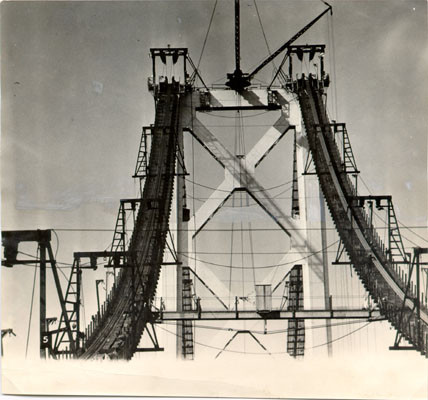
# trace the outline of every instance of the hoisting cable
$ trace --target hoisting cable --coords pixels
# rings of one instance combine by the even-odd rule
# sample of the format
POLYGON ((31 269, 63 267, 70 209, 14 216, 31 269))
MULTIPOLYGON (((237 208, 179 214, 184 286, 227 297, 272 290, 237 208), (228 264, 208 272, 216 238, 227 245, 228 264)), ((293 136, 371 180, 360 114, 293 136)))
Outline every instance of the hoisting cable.
POLYGON ((274 76, 271 82, 268 87, 268 91, 270 89, 274 82, 277 78, 280 73, 281 75, 281 76, 284 80, 284 81, 286 80, 283 75, 282 68, 285 62, 289 56, 289 52, 287 51, 284 56, 279 67, 274 76))
MULTIPOLYGON (((18 251, 18 254, 21 254, 35 259, 35 262, 38 262, 39 260, 38 256, 35 256, 31 254, 20 251, 18 251)), ((63 267, 58 267, 57 265, 57 268, 71 268, 72 264, 63 262, 58 262, 57 260, 56 264, 60 264, 65 266, 63 267)), ((47 266, 47 268, 52 268, 49 266, 47 266)))
POLYGON ((56 260, 59 249, 59 239, 58 235, 54 229, 52 229, 53 232, 56 238, 57 244, 57 246, 55 252, 55 260, 56 260))
POLYGON ((250 80, 262 69, 267 65, 282 52, 286 49, 301 36, 309 29, 328 12, 332 12, 332 8, 329 4, 327 10, 325 10, 310 22, 301 29, 292 37, 267 58, 251 72, 248 75, 248 80, 250 80))
POLYGON ((364 325, 358 328, 343 335, 332 340, 326 342, 319 345, 314 346, 309 349, 312 349, 328 345, 335 342, 340 340, 353 334, 360 330, 361 330, 369 325, 373 321, 369 321, 364 325))
POLYGON ((215 0, 214 6, 213 9, 207 31, 203 44, 203 45, 199 59, 196 67, 196 71, 199 71, 199 69, 202 58, 205 48, 210 30, 215 13, 216 8, 217 6, 218 0, 215 0))
MULTIPOLYGON (((258 18, 258 19, 261 29, 264 39, 268 52, 269 56, 272 54, 265 32, 261 19, 261 17, 258 9, 257 2, 256 0, 253 0, 258 18)), ((272 60, 272 62, 274 69, 275 76, 277 75, 278 71, 275 64, 274 60, 272 60)))

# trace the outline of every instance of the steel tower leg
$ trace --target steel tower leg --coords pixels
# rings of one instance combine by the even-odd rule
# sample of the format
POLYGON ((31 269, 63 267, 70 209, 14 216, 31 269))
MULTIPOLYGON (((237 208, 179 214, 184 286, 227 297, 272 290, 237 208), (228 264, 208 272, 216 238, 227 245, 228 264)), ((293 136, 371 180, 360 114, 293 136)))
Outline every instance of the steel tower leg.
MULTIPOLYGON (((320 202, 321 235, 322 254, 323 264, 324 290, 324 297, 325 309, 329 309, 331 305, 330 302, 329 272, 329 265, 327 251, 327 240, 326 223, 325 200, 320 186, 319 194, 320 202)), ((332 343, 332 335, 331 320, 327 318, 326 322, 327 350, 328 355, 330 358, 333 354, 332 343)))
POLYGON ((40 357, 45 360, 46 356, 46 350, 45 346, 43 342, 45 336, 46 328, 46 244, 41 242, 39 247, 40 251, 40 311, 40 357))
MULTIPOLYGON (((301 121, 300 106, 284 91, 278 90, 276 94, 279 102, 283 107, 280 118, 264 133, 260 139, 246 155, 244 161, 237 159, 197 117, 194 111, 192 120, 188 114, 187 127, 190 132, 213 158, 224 168, 225 179, 206 201, 200 207, 190 222, 190 226, 195 227, 195 237, 222 206, 232 191, 242 187, 242 181, 251 182, 247 189, 259 205, 282 226, 292 241, 290 250, 278 263, 281 267, 281 271, 276 277, 272 271, 261 283, 270 283, 275 286, 292 268, 296 259, 306 260, 303 264, 304 304, 305 309, 324 308, 324 278, 321 248, 321 238, 316 228, 319 228, 319 186, 316 178, 303 176, 305 155, 308 151, 306 139, 301 121), (255 178, 255 169, 288 131, 296 130, 296 166, 298 193, 298 203, 295 200, 296 209, 298 204, 299 214, 290 215, 274 200, 259 195, 264 189, 255 178), (233 166, 241 165, 239 177, 233 166), (313 233, 309 235, 308 227, 314 228, 313 233)), ((246 92, 240 104, 249 103, 256 106, 263 103, 263 92, 255 90, 246 92)), ((210 103, 222 106, 222 99, 225 95, 224 91, 210 91, 210 103)), ((312 332, 309 328, 305 339, 308 348, 326 341, 325 333, 320 339, 317 331, 317 343, 312 343, 312 332)), ((222 289, 215 280, 203 277, 211 286, 216 285, 215 292, 221 296, 228 296, 227 288, 222 289)), ((207 269, 203 268, 200 272, 205 274, 207 269)), ((308 328, 313 324, 309 320, 308 328)))
MULTIPOLYGON (((177 197, 176 201, 177 223, 177 257, 176 280, 176 303, 177 311, 187 311, 192 308, 191 297, 191 284, 187 264, 188 262, 186 257, 188 249, 188 216, 186 200, 184 155, 184 145, 183 130, 180 126, 177 133, 178 137, 177 174, 177 197)), ((193 349, 193 325, 191 321, 182 321, 177 322, 176 333, 176 354, 177 358, 186 359, 193 359, 194 352, 193 349)), ((184 106, 181 112, 186 112, 184 106)))
MULTIPOLYGON (((186 249, 185 242, 187 241, 183 234, 183 225, 182 212, 184 205, 184 195, 185 197, 184 188, 184 176, 180 175, 180 171, 182 174, 182 169, 179 162, 177 168, 178 173, 177 180, 177 197, 176 201, 177 225, 177 260, 178 264, 176 268, 176 305, 177 311, 183 311, 182 302, 182 293, 183 289, 182 278, 182 266, 178 263, 183 262, 182 252, 186 249)), ((176 352, 177 358, 183 358, 183 341, 182 334, 183 322, 177 322, 176 333, 176 352)), ((182 139, 182 132, 179 132, 178 146, 181 147, 183 142, 182 139)))
MULTIPOLYGON (((307 145, 305 128, 302 123, 301 111, 298 103, 292 102, 290 106, 290 114, 289 118, 290 124, 295 125, 296 135, 295 149, 296 153, 296 166, 297 171, 299 215, 296 221, 301 231, 301 237, 294 236, 292 243, 292 251, 300 253, 300 258, 296 253, 292 259, 303 258, 302 267, 303 277, 304 309, 325 309, 325 299, 326 291, 325 284, 326 280, 324 267, 326 260, 325 253, 319 249, 325 249, 328 244, 323 243, 323 239, 319 233, 319 229, 322 223, 321 206, 318 180, 315 176, 305 175, 305 163, 309 150, 307 145), (307 254, 313 254, 309 259, 307 254)), ((314 350, 308 350, 313 347, 328 341, 328 331, 317 330, 316 335, 312 327, 315 321, 307 320, 305 324, 305 342, 306 354, 313 352, 317 354, 324 352, 325 347, 319 347, 314 350)), ((287 261, 283 259, 281 263, 287 261)))
MULTIPOLYGON (((302 175, 304 171, 304 160, 308 152, 308 147, 299 104, 284 90, 280 89, 275 92, 275 97, 282 108, 280 117, 262 136, 258 142, 247 153, 242 160, 230 152, 197 116, 197 108, 202 102, 202 94, 192 93, 191 102, 182 114, 181 124, 224 169, 225 179, 204 203, 199 208, 189 222, 190 226, 196 231, 187 239, 189 244, 213 217, 235 190, 245 190, 280 227, 290 239, 290 249, 278 263, 282 270, 275 277, 273 271, 260 282, 277 285, 295 264, 296 259, 303 260, 302 271, 304 299, 304 309, 320 308, 325 308, 324 274, 321 237, 319 233, 320 218, 319 184, 317 178, 302 175), (274 199, 259 195, 265 190, 255 177, 256 168, 289 130, 296 130, 296 161, 299 215, 291 215, 274 199), (250 182, 243 189, 242 182, 250 182), (240 165, 239 171, 233 166, 240 165)), ((229 292, 223 283, 207 268, 203 268, 197 271, 219 297, 229 296, 229 292)), ((243 93, 240 104, 259 107, 266 103, 266 93, 261 89, 243 93)), ((227 101, 227 93, 223 90, 213 90, 203 96, 204 102, 220 107, 231 105, 227 101), (223 97, 227 102, 223 104, 223 97)), ((326 332, 318 332, 315 338, 310 327, 314 324, 309 320, 305 340, 305 347, 309 349, 316 345, 327 342, 326 332)), ((184 203, 184 178, 178 177, 178 187, 179 195, 177 206, 179 211, 184 203)), ((178 225, 179 233, 186 229, 179 212, 178 225)), ((178 279, 177 293, 183 293, 184 286, 182 279, 178 279)), ((186 266, 188 257, 180 257, 179 262, 183 263, 181 267, 186 266)), ((184 309, 183 300, 181 296, 176 305, 184 309)), ((178 267, 179 278, 183 278, 182 268, 178 267)), ((328 349, 319 347, 316 351, 317 354, 328 349)), ((184 239, 179 238, 180 246, 184 246, 184 239)), ((181 347, 176 353, 181 355, 181 347)), ((182 332, 177 331, 178 335, 183 336, 182 332)))

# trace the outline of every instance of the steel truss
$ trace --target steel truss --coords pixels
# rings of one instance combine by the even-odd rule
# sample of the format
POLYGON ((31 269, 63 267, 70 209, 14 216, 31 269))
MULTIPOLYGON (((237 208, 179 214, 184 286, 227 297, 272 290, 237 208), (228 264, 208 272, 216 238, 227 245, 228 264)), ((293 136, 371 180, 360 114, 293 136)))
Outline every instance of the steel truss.
MULTIPOLYGON (((428 313, 426 307, 420 307, 419 315, 414 315, 413 311, 420 300, 407 298, 407 287, 412 276, 403 279, 397 271, 396 258, 407 262, 407 257, 402 244, 397 222, 389 196, 374 196, 378 206, 382 207, 381 201, 386 199, 388 203, 388 213, 391 225, 389 250, 385 248, 377 233, 372 227, 366 213, 361 210, 361 206, 365 201, 373 199, 358 195, 345 170, 325 109, 322 85, 312 77, 301 77, 295 86, 299 99, 313 159, 323 192, 342 241, 354 268, 368 291, 379 306, 381 311, 399 332, 423 354, 427 353, 428 313), (397 312, 400 307, 408 318, 405 323, 397 312)), ((418 299, 421 293, 417 293, 418 299)))
MULTIPOLYGON (((177 321, 183 358, 193 358, 193 322, 205 320, 289 320, 287 352, 296 358, 304 353, 304 320, 319 319, 352 319, 379 320, 386 316, 398 331, 393 349, 402 349, 400 342, 403 336, 424 354, 428 345, 427 312, 420 299, 420 256, 427 253, 428 249, 415 248, 412 262, 405 250, 390 196, 359 196, 347 174, 357 176, 358 172, 345 124, 329 122, 322 96, 330 78, 325 74, 323 56, 325 45, 296 46, 291 44, 332 9, 326 2, 328 8, 297 33, 251 72, 243 73, 240 67, 240 43, 239 0, 235 0, 235 71, 228 75, 226 85, 247 101, 248 105, 218 105, 189 57, 187 48, 156 48, 150 50, 153 62, 153 77, 147 83, 155 98, 157 118, 152 126, 143 128, 136 165, 133 177, 145 182, 140 199, 121 199, 110 252, 75 252, 65 299, 62 294, 55 262, 50 244, 50 231, 12 231, 3 233, 6 266, 29 263, 35 260, 16 260, 19 241, 37 241, 40 249, 40 345, 42 358, 46 355, 46 348, 54 357, 63 354, 86 358, 101 356, 130 359, 135 352, 161 351, 154 327, 157 322, 177 321), (176 252, 172 243, 169 249, 175 258, 173 263, 163 262, 171 206, 173 179, 177 175, 177 211, 180 229, 193 222, 197 228, 193 237, 200 233, 208 222, 235 192, 244 191, 291 237, 299 242, 298 249, 303 249, 306 237, 298 231, 300 214, 296 150, 297 146, 296 129, 288 120, 290 103, 277 91, 267 90, 267 101, 261 101, 249 87, 254 76, 278 55, 287 51, 274 80, 278 76, 287 57, 289 61, 289 77, 283 89, 297 94, 306 130, 308 154, 303 175, 317 175, 341 239, 336 264, 345 251, 367 289, 379 305, 378 309, 332 309, 330 300, 330 309, 303 309, 302 266, 291 267, 274 290, 288 278, 288 309, 241 310, 235 297, 235 309, 229 309, 205 281, 182 261, 187 239, 181 239, 176 252), (195 112, 281 110, 281 117, 247 155, 232 155, 197 118, 195 112), (225 170, 225 179, 210 198, 209 206, 201 208, 192 220, 186 205, 183 129, 189 131, 225 170), (293 194, 291 218, 284 214, 274 201, 262 199, 257 195, 265 190, 254 178, 254 170, 289 130, 294 130, 293 179, 293 194), (84 334, 80 330, 80 288, 83 268, 97 268, 97 259, 108 258, 107 266, 120 271, 108 296, 84 334), (165 311, 163 304, 157 309, 153 303, 161 265, 177 265, 177 311, 165 311), (58 331, 49 331, 46 315, 46 262, 51 264, 62 312, 58 331), (208 288, 226 310, 204 310, 200 300, 193 295, 191 274, 208 288), (316 54, 320 54, 320 75, 293 79, 293 54, 301 61, 307 56, 311 62, 316 54), (388 247, 383 244, 373 226, 373 200, 379 209, 388 207, 388 247), (156 62, 176 64, 181 58, 183 62, 183 83, 156 75, 156 62), (144 330, 154 346, 149 348, 137 348, 144 330), (132 212, 133 232, 128 245, 127 215, 132 212), (397 265, 410 263, 408 277, 397 271, 397 265), (195 92, 193 86, 198 77, 207 92, 195 92), (190 113, 182 113, 183 104, 190 99, 192 105, 190 113), (90 259, 90 267, 83 267, 79 261, 83 258, 90 259), (371 210, 368 216, 362 209, 367 201, 371 210), (342 147, 338 149, 336 136, 341 136, 342 147), (187 62, 194 70, 190 77, 187 71, 187 62), (60 349, 67 342, 71 348, 60 349), (416 286, 411 283, 415 272, 416 286), (53 345, 52 334, 58 335, 53 345), (238 173, 233 165, 240 165, 238 173)), ((249 334, 267 351, 249 330, 235 332, 223 350, 240 334, 249 334)))
MULTIPOLYGON (((2 264, 8 267, 21 264, 39 264, 40 270, 40 291, 39 295, 40 303, 40 316, 39 320, 40 330, 40 358, 46 358, 46 352, 56 359, 56 354, 53 350, 52 341, 52 336, 60 332, 67 337, 68 346, 72 354, 76 354, 78 343, 76 339, 79 335, 78 323, 75 319, 71 318, 62 291, 55 258, 51 246, 51 230, 28 230, 24 231, 2 231, 2 244, 4 248, 4 260, 2 260, 2 264), (52 272, 63 317, 63 325, 60 330, 49 331, 49 325, 54 319, 46 317, 46 271, 48 264, 52 272), (17 259, 18 251, 18 247, 21 242, 37 242, 39 251, 39 259, 17 259)), ((73 310, 77 307, 73 304, 73 310)))

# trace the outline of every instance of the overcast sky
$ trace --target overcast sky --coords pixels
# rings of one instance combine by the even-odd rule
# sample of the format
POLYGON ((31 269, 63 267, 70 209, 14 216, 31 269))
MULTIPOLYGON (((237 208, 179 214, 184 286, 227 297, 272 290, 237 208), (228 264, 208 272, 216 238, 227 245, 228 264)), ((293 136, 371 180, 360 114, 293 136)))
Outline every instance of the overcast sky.
MULTIPOLYGON (((151 75, 150 47, 188 47, 194 63, 198 61, 214 1, 141 1, 133 2, 8 2, 1 4, 2 89, 2 229, 71 228, 83 229, 96 228, 111 229, 114 225, 119 199, 135 196, 136 187, 131 178, 137 153, 141 127, 154 121, 153 99, 147 90, 147 77, 151 75)), ((407 231, 402 232, 413 242, 406 242, 406 246, 427 246, 427 75, 428 59, 426 27, 426 2, 422 0, 331 1, 335 12, 331 20, 326 18, 300 39, 299 43, 326 43, 330 50, 334 45, 335 75, 331 64, 333 52, 327 58, 327 67, 335 82, 328 94, 333 99, 336 94, 337 120, 346 122, 357 163, 364 181, 374 194, 391 194, 401 222, 413 228, 424 240, 407 231), (329 23, 334 32, 334 44, 329 36, 329 23)), ((201 71, 207 83, 224 83, 226 74, 234 69, 233 30, 233 1, 219 1, 201 64, 201 71)), ((275 49, 326 7, 319 1, 259 1, 257 3, 270 48, 275 49)), ((242 69, 247 72, 268 54, 252 0, 241 0, 242 69)), ((28 308, 33 272, 17 266, 13 271, 3 272, 3 285, 9 279, 6 290, 2 290, 3 311, 9 324, 16 324, 19 310, 5 314, 4 302, 17 295, 28 308)), ((111 240, 111 233, 60 233, 61 244, 57 257, 70 263, 73 251, 104 249, 111 240)), ((266 82, 270 76, 268 71, 257 77, 266 82)), ((22 328, 19 335, 25 336, 26 330, 22 328)), ((367 191, 360 182, 361 193, 367 191)))
MULTIPOLYGON (((3 3, 2 8, 2 43, 4 56, 2 70, 2 140, 4 170, 3 187, 6 199, 3 221, 5 227, 28 225, 27 210, 38 216, 45 210, 75 210, 95 203, 102 204, 105 212, 122 194, 129 193, 131 181, 122 179, 133 169, 140 126, 152 122, 153 100, 146 93, 146 78, 150 75, 149 48, 168 44, 188 47, 195 63, 199 56, 213 4, 208 1, 162 1, 158 2, 60 3, 3 3)), ((334 3, 333 27, 337 76, 338 119, 347 123, 357 162, 369 187, 377 193, 392 194, 400 211, 406 203, 406 224, 425 225, 426 185, 426 70, 425 1, 394 1, 341 1, 334 3)), ((201 65, 206 82, 224 82, 225 73, 233 70, 233 2, 219 1, 201 65)), ((259 8, 271 49, 275 48, 324 8, 321 2, 260 1, 259 8)), ((252 1, 242 1, 242 65, 244 69, 257 64, 267 53, 252 1)), ((300 42, 326 41, 327 19, 303 37, 300 42)), ((59 213, 53 212, 59 226, 59 213)), ((100 220, 96 227, 107 226, 100 220)))

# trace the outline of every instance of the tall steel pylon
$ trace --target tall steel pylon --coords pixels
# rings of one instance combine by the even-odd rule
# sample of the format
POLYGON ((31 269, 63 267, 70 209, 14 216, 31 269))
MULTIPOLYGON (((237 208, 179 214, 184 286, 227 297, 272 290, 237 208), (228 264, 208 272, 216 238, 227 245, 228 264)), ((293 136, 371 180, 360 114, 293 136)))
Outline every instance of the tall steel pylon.
MULTIPOLYGON (((240 94, 223 89, 212 89, 208 92, 189 94, 182 117, 183 129, 191 134, 194 139, 201 144, 208 157, 212 157, 219 166, 223 168, 224 179, 193 214, 186 226, 190 228, 188 232, 187 248, 179 249, 178 253, 183 265, 197 259, 199 255, 194 250, 194 242, 210 221, 215 219, 228 200, 237 193, 245 193, 277 227, 290 243, 289 249, 277 263, 277 268, 272 268, 257 284, 270 284, 274 290, 280 284, 290 279, 283 280, 297 263, 303 265, 304 309, 327 309, 328 300, 325 296, 323 254, 319 224, 321 220, 320 214, 318 182, 314 178, 304 174, 304 162, 308 156, 305 138, 305 134, 299 107, 292 94, 281 88, 273 90, 263 89, 248 89, 240 94), (224 145, 216 136, 200 119, 200 113, 221 112, 232 113, 266 110, 278 114, 277 119, 261 136, 255 145, 244 154, 235 154, 224 145), (291 168, 295 167, 297 179, 292 183, 298 195, 298 213, 268 195, 267 187, 256 178, 256 169, 286 136, 295 136, 296 140, 293 144, 295 157, 293 161, 293 151, 288 154, 283 154, 283 162, 291 168), (311 229, 317 227, 315 235, 311 229)), ((227 299, 232 295, 225 284, 206 266, 198 266, 198 274, 220 298, 227 299)), ((306 340, 310 348, 313 341, 311 330, 307 331, 306 340)), ((326 342, 326 336, 318 333, 316 343, 326 342)), ((214 242, 211 248, 217 248, 214 242)), ((196 179, 190 175, 189 180, 196 179)))
MULTIPOLYGON (((318 237, 310 234, 307 228, 322 220, 325 228, 325 220, 322 195, 316 182, 310 180, 304 173, 304 162, 309 156, 299 107, 292 93, 282 87, 255 89, 251 87, 251 78, 270 61, 266 60, 250 74, 244 74, 240 67, 240 0, 235 0, 235 71, 227 76, 228 80, 225 84, 233 91, 222 89, 212 89, 187 95, 181 120, 183 129, 189 132, 224 170, 224 179, 198 209, 193 211, 193 215, 188 223, 183 220, 181 211, 186 194, 185 189, 185 181, 182 168, 178 168, 177 191, 178 265, 177 270, 177 311, 183 310, 185 280, 183 278, 181 265, 188 264, 191 259, 197 260, 194 242, 198 235, 215 216, 232 196, 243 193, 260 207, 268 217, 272 219, 290 242, 289 249, 271 272, 258 283, 254 271, 254 284, 272 285, 275 291, 282 284, 289 281, 288 276, 296 264, 294 260, 303 260, 303 278, 304 308, 309 309, 318 308, 327 310, 329 302, 328 266, 325 234, 318 237), (251 150, 246 151, 244 146, 231 152, 198 117, 198 112, 222 112, 237 113, 239 118, 243 113, 258 110, 279 111, 279 117, 261 137, 251 150), (276 200, 269 197, 265 186, 256 179, 256 169, 265 158, 287 134, 294 136, 292 157, 285 157, 293 171, 293 201, 288 210, 276 200), (180 233, 190 227, 187 239, 180 233), (306 199, 306 190, 310 193, 309 199, 321 199, 316 201, 306 199), (308 210, 311 216, 318 215, 308 221, 308 210)), ((193 358, 192 326, 184 327, 189 321, 178 322, 177 335, 177 355, 193 358), (191 348, 187 356, 185 348, 191 348)), ((201 278, 206 281, 219 297, 230 298, 230 290, 207 268, 198 269, 201 278)), ((268 59, 272 60, 330 10, 330 6, 308 24, 272 55, 268 59)), ((331 331, 328 326, 325 340, 331 339, 331 331)), ((306 341, 311 344, 313 340, 311 333, 306 336, 306 341)))

